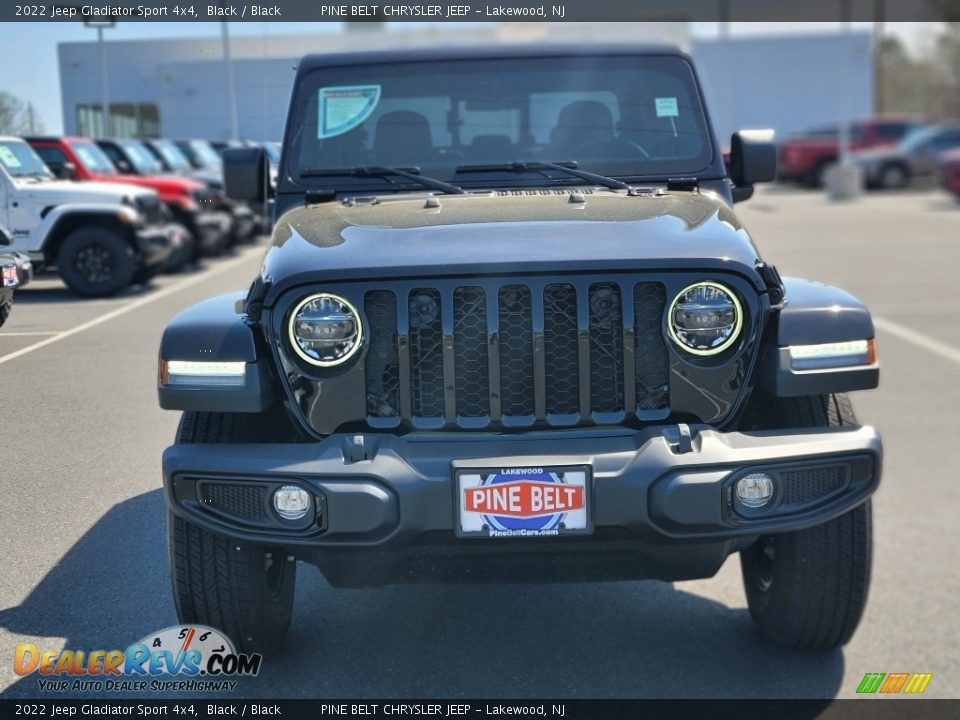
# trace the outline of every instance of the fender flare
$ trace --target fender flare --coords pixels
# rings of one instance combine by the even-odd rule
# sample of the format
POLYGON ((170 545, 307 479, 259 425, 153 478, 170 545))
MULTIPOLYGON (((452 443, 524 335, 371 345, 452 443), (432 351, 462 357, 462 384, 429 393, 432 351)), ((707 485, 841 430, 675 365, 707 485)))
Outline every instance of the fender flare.
POLYGON ((824 394, 876 388, 879 383, 879 363, 875 360, 869 364, 813 370, 797 370, 792 368, 789 347, 875 339, 875 329, 870 311, 860 300, 840 288, 804 279, 787 277, 782 279, 785 289, 785 304, 769 325, 759 368, 758 385, 769 394, 782 397, 824 394))

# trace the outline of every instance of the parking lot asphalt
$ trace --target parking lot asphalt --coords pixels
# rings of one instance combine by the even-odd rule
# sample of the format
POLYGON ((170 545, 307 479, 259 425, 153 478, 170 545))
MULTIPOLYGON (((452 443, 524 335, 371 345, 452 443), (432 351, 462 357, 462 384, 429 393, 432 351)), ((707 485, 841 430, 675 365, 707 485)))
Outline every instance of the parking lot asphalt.
MULTIPOLYGON (((241 682, 237 693, 247 697, 518 697, 777 697, 850 698, 866 672, 933 672, 926 696, 960 697, 960 561, 958 407, 960 403, 960 205, 938 192, 875 194, 851 203, 830 203, 822 195, 774 186, 736 209, 767 257, 786 275, 805 276, 842 286, 868 303, 877 318, 882 388, 853 396, 860 418, 883 432, 886 453, 883 483, 874 501, 875 549, 872 591, 863 623, 847 648, 824 654, 796 653, 771 647, 752 631, 735 556, 710 580, 670 584, 655 582, 544 586, 517 585, 396 587, 373 590, 334 590, 309 565, 300 568, 292 630, 284 653, 266 660, 259 676, 241 682)), ((172 439, 179 415, 158 409, 155 388, 157 347, 162 329, 176 312, 210 295, 246 288, 256 271, 263 244, 208 263, 203 272, 161 278, 151 287, 99 302, 73 298, 55 278, 40 278, 16 296, 13 316, 0 331, 0 544, 0 687, 8 697, 40 697, 36 675, 20 678, 12 671, 15 644, 28 641, 49 649, 118 649, 176 621, 169 593, 159 455, 172 439)))

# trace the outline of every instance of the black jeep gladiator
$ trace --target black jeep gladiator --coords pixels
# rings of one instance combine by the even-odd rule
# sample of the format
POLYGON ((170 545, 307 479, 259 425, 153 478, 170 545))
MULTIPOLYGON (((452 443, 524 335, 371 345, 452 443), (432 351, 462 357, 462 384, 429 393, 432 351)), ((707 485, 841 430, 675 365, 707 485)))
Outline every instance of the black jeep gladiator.
MULTIPOLYGON (((781 276, 760 254, 731 207, 776 174, 771 132, 735 133, 725 165, 690 58, 670 47, 548 46, 311 55, 298 64, 276 188, 272 244, 249 290, 201 302, 173 319, 161 339, 159 404, 184 413, 176 441, 162 457, 173 590, 180 621, 218 626, 243 649, 272 649, 290 622, 297 559, 317 565, 334 587, 357 587, 409 582, 679 580, 712 577, 730 554, 739 553, 750 611, 763 634, 781 645, 812 649, 833 648, 848 641, 860 620, 868 590, 871 552, 870 497, 880 483, 881 441, 874 428, 858 425, 845 392, 877 387, 878 373, 871 314, 840 288, 781 276)), ((270 193, 269 166, 260 148, 240 148, 224 153, 226 192, 237 199, 264 203, 270 193)))

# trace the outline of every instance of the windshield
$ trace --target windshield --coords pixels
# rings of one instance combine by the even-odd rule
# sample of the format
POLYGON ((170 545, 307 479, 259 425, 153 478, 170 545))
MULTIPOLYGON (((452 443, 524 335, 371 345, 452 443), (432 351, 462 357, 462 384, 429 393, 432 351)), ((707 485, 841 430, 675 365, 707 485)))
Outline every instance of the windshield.
POLYGON ((88 171, 95 173, 108 174, 117 174, 115 167, 103 151, 94 142, 82 141, 80 142, 71 142, 70 145, 76 157, 88 171))
POLYGON ((222 161, 220 156, 209 143, 199 140, 194 140, 189 143, 190 147, 196 155, 200 165, 210 167, 220 165, 222 161))
MULTIPOLYGON (((519 161, 574 162, 583 170, 618 177, 663 177, 697 173, 709 166, 714 152, 695 80, 688 62, 679 57, 653 55, 463 60, 442 63, 401 63, 316 70, 301 83, 293 110, 289 175, 308 179, 311 171, 369 166, 418 167, 429 176, 451 180, 493 180, 497 173, 457 173, 456 167, 467 165, 502 165, 519 161)), ((384 185, 384 180, 366 179, 363 186, 384 185)), ((357 183, 357 179, 344 178, 338 187, 357 183)), ((498 177, 516 180, 516 176, 500 173, 498 177)))
POLYGON ((21 141, 0 141, 0 163, 12 177, 52 177, 47 167, 31 146, 21 141))
POLYGON ((162 173, 163 169, 161 165, 145 147, 139 141, 131 140, 122 140, 117 142, 123 150, 125 155, 138 174, 153 174, 162 173))
POLYGON ((899 144, 899 148, 906 152, 911 152, 927 142, 938 132, 938 128, 924 127, 917 127, 906 134, 899 144))
POLYGON ((178 147, 173 142, 166 140, 153 140, 152 145, 157 151, 170 169, 176 171, 189 170, 191 166, 188 160, 178 147))

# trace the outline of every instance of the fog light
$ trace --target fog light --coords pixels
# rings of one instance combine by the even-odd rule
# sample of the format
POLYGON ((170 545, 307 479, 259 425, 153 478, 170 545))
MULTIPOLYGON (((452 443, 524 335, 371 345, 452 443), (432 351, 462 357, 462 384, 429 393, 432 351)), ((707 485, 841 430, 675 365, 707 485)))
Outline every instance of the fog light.
POLYGON ((311 498, 309 493, 297 486, 285 485, 276 490, 273 495, 273 504, 280 517, 289 520, 297 520, 303 518, 311 508, 311 498))
POLYGON ((747 508, 759 508, 769 503, 774 494, 774 482, 772 477, 763 473, 752 473, 739 479, 736 484, 736 491, 739 502, 747 508))

